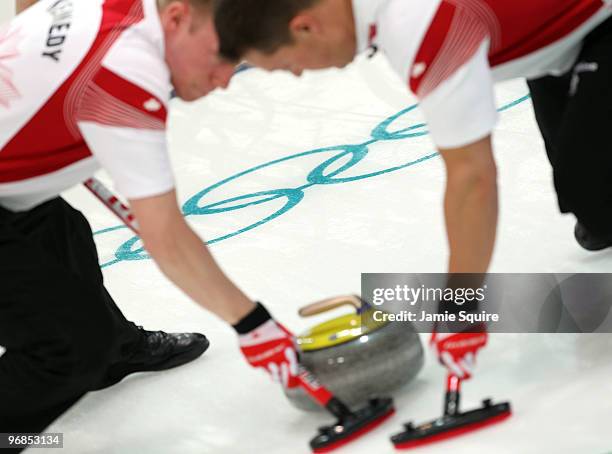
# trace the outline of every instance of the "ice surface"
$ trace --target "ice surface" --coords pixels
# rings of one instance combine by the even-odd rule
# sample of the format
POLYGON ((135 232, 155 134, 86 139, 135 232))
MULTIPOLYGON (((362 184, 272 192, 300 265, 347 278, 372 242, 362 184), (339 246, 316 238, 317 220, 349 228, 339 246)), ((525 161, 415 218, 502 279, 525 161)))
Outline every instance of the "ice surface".
MULTIPOLYGON (((361 59, 347 70, 307 74, 300 80, 284 74, 265 74, 255 69, 237 75, 229 89, 192 104, 173 101, 170 125, 170 143, 180 197, 191 224, 207 240, 224 268, 249 295, 265 302, 275 316, 297 332, 314 322, 298 319, 297 310, 303 304, 335 294, 359 291, 361 272, 444 272, 446 252, 442 213, 444 173, 417 108, 384 125, 385 120, 416 104, 380 56, 371 61, 361 59), (409 127, 403 139, 392 133, 409 127), (260 191, 271 191, 268 196, 253 196, 260 191)), ((170 331, 203 331, 213 344, 204 357, 184 367, 161 373, 136 375, 105 391, 90 393, 47 430, 65 433, 63 453, 295 454, 309 452, 307 443, 317 427, 332 420, 324 414, 305 414, 293 408, 262 373, 251 371, 241 359, 233 331, 191 302, 164 279, 150 260, 140 260, 127 229, 106 230, 118 226, 116 219, 81 187, 68 192, 66 198, 88 216, 95 230, 107 286, 127 316, 145 327, 170 331)), ((609 433, 612 410, 612 337, 607 335, 492 335, 489 346, 481 353, 475 378, 464 386, 463 407, 467 409, 486 397, 513 402, 514 417, 502 424, 418 451, 425 453, 601 453, 612 450, 609 433)), ((586 253, 572 240, 573 218, 558 214, 546 155, 535 124, 525 84, 517 80, 498 86, 498 106, 506 106, 494 137, 500 184, 500 227, 492 272, 612 272, 612 252, 586 253)), ((444 372, 430 356, 418 379, 396 395, 397 413, 387 424, 337 453, 394 453, 388 438, 408 420, 425 421, 440 415, 444 372)))

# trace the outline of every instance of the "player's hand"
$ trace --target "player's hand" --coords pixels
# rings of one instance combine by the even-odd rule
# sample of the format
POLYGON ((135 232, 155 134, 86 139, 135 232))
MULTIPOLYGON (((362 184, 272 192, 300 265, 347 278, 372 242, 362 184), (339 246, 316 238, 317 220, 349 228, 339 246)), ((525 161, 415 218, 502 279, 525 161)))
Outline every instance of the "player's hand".
POLYGON ((472 376, 475 365, 478 350, 486 345, 488 334, 484 329, 482 332, 452 333, 438 333, 434 331, 430 341, 430 345, 437 355, 439 360, 448 370, 452 374, 462 379, 468 379, 472 376))
POLYGON ((269 373, 274 381, 280 383, 287 388, 292 388, 298 386, 298 361, 297 354, 294 344, 294 336, 280 324, 274 320, 259 302, 257 308, 235 327, 239 333, 239 340, 240 348, 246 360, 251 366, 262 369, 269 373), (239 330, 239 328, 242 323, 243 329, 239 330))

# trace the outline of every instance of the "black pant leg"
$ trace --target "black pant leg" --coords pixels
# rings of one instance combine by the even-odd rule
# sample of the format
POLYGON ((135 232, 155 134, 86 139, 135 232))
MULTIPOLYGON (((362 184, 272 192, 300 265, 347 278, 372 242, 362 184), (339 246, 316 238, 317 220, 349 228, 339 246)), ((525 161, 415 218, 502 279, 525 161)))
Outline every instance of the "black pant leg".
POLYGON ((612 20, 610 19, 601 25, 586 38, 580 55, 572 71, 571 93, 563 120, 560 126, 558 141, 559 154, 554 171, 555 186, 566 211, 574 213, 579 221, 592 233, 598 235, 612 235, 612 145, 609 138, 612 125, 612 20))
POLYGON ((67 218, 71 219, 74 235, 70 243, 66 242, 60 250, 56 248, 54 252, 62 262, 70 264, 70 269, 77 273, 84 279, 89 281, 98 288, 101 296, 113 317, 115 334, 113 354, 111 360, 113 364, 121 363, 130 357, 134 351, 139 348, 144 337, 134 323, 127 320, 105 287, 103 281, 103 276, 99 266, 99 259, 90 224, 81 212, 75 209, 63 200, 59 199, 67 218), (89 252, 84 255, 83 250, 87 250, 89 252))
POLYGON ((38 432, 42 430, 88 391, 102 381, 111 365, 123 358, 122 346, 140 343, 140 334, 133 324, 126 321, 104 288, 89 225, 82 215, 59 198, 25 213, 13 213, 0 209, 0 283, 2 290, 0 297, 0 345, 7 347, 7 352, 0 359, 0 432, 38 432))
POLYGON ((612 151, 608 141, 608 130, 612 121, 612 92, 611 88, 612 72, 612 20, 609 19, 588 35, 584 42, 580 56, 568 73, 559 77, 545 77, 528 82, 533 102, 536 119, 545 142, 547 153, 553 169, 554 184, 557 193, 560 211, 564 213, 572 213, 593 234, 612 234, 612 151))
POLYGON ((535 117, 540 131, 544 140, 546 150, 550 163, 554 168, 558 151, 558 138, 561 126, 568 104, 568 95, 570 79, 570 75, 565 75, 560 77, 547 76, 534 80, 528 80, 527 83, 532 101, 535 117))
MULTIPOLYGON (((21 233, 13 227, 14 217, 0 212, 0 282, 2 286, 0 301, 0 343, 8 349, 0 359, 0 432, 40 432, 93 386, 106 372, 110 361, 113 338, 113 320, 95 288, 69 271, 37 245, 30 236, 21 233)), ((38 235, 51 223, 44 220, 56 220, 57 211, 45 206, 46 216, 40 216, 40 210, 35 217, 41 223, 34 227, 38 235)), ((22 214, 19 219, 24 220, 29 216, 22 214)), ((71 232, 63 231, 68 239, 71 232)))
POLYGON ((122 362, 125 358, 126 352, 130 353, 142 341, 142 335, 134 324, 128 321, 120 310, 107 290, 104 286, 102 273, 99 266, 99 259, 90 224, 81 212, 75 209, 62 199, 58 199, 45 205, 53 206, 59 215, 54 216, 52 223, 44 232, 38 232, 36 226, 39 222, 39 216, 46 216, 43 207, 39 207, 40 214, 30 214, 27 219, 19 220, 16 227, 25 232, 43 249, 71 272, 98 289, 100 298, 104 300, 113 317, 116 335, 115 340, 116 350, 113 356, 113 362, 122 362), (64 237, 55 232, 69 231, 71 235, 64 237))

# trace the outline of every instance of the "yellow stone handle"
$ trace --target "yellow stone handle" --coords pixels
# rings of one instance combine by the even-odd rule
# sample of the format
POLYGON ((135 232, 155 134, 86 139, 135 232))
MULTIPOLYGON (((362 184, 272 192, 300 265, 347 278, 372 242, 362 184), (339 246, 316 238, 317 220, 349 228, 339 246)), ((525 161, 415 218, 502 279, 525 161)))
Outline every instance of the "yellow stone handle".
POLYGON ((322 313, 346 305, 352 305, 358 312, 363 304, 359 296, 355 295, 343 295, 341 296, 328 298, 302 307, 298 312, 300 316, 307 317, 322 313))

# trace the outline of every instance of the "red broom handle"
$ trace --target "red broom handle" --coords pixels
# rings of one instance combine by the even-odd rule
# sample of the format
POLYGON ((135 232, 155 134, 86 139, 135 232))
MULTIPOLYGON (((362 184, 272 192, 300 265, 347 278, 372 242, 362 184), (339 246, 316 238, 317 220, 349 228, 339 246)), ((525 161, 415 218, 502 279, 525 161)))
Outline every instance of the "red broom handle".
POLYGON ((128 227, 137 234, 139 228, 138 224, 129 207, 122 203, 120 199, 113 194, 105 185, 95 178, 92 177, 83 183, 86 188, 107 207, 128 227))

